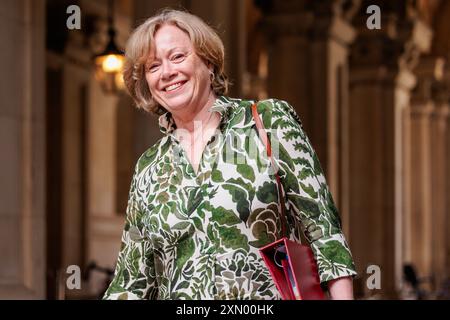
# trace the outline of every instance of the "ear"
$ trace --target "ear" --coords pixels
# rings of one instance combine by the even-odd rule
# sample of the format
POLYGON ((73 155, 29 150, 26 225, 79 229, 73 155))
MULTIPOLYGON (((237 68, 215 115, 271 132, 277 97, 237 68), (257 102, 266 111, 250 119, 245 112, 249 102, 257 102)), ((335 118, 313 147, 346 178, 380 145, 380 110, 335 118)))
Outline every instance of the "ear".
POLYGON ((211 62, 207 62, 207 68, 212 72, 214 72, 214 66, 211 62))

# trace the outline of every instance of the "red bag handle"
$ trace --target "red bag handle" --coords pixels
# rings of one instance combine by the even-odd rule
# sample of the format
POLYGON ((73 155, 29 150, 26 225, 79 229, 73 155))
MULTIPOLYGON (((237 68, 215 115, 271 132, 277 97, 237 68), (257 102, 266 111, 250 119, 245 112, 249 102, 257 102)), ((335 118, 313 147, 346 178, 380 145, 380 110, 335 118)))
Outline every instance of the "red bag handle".
POLYGON ((278 196, 280 201, 281 211, 281 216, 282 222, 281 220, 282 235, 288 236, 286 232, 286 227, 287 223, 285 203, 282 188, 281 180, 278 174, 278 167, 273 159, 271 145, 267 133, 264 128, 263 124, 259 115, 257 111, 257 103, 254 103, 251 108, 252 110, 252 115, 254 119, 257 129, 258 134, 266 149, 267 155, 269 158, 274 169, 274 173, 276 180, 278 188, 278 196))

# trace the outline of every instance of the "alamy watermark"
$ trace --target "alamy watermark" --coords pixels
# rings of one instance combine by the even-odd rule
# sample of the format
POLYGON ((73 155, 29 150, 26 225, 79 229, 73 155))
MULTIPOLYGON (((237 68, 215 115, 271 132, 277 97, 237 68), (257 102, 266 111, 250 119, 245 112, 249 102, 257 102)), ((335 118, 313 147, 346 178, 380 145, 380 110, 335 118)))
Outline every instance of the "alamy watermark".
POLYGON ((367 7, 366 12, 366 13, 371 15, 367 18, 366 23, 367 28, 371 30, 376 29, 381 29, 381 10, 379 6, 377 5, 371 5, 367 7))
POLYGON ((377 265, 369 265, 366 269, 366 273, 371 275, 366 279, 366 285, 369 290, 380 289, 381 289, 381 268, 377 265))
MULTIPOLYGON (((194 130, 190 131, 182 128, 175 129, 172 135, 177 142, 172 149, 172 159, 175 164, 183 163, 184 141, 188 141, 189 153, 193 155, 203 154, 204 149, 206 142, 203 137, 210 137, 208 141, 210 145, 222 143, 223 147, 216 158, 202 159, 205 161, 222 161, 226 163, 237 165, 245 164, 249 161, 254 161, 258 166, 260 172, 266 172, 273 175, 275 169, 272 165, 270 159, 267 155, 267 149, 257 131, 253 127, 245 128, 236 128, 225 135, 218 129, 204 129, 201 121, 194 121, 194 130), (191 143, 197 139, 203 139, 203 143, 191 143)), ((281 134, 275 129, 267 129, 261 132, 263 138, 267 133, 268 135, 273 159, 280 159, 281 148, 283 147, 276 137, 281 134)))
MULTIPOLYGON (((77 265, 69 265, 66 270, 67 277, 66 282, 66 288, 69 290, 77 290, 81 289, 81 268, 77 265)), ((376 265, 370 265, 366 267, 366 272, 369 276, 366 280, 366 287, 370 290, 377 290, 381 289, 381 270, 380 266, 376 265)))
POLYGON ((81 270, 79 266, 77 265, 69 265, 66 270, 66 274, 68 275, 66 281, 66 287, 68 290, 81 289, 81 270))
POLYGON ((71 5, 67 7, 66 12, 66 13, 71 15, 66 19, 66 25, 69 30, 73 30, 75 29, 80 30, 81 28, 81 10, 79 6, 77 5, 71 5))
MULTIPOLYGON (((66 8, 66 13, 71 15, 66 19, 66 25, 69 30, 81 30, 81 8, 77 5, 71 5, 66 8)), ((376 29, 381 29, 381 8, 377 5, 371 5, 366 8, 366 13, 371 15, 366 19, 366 24, 367 28, 371 30, 376 29)))

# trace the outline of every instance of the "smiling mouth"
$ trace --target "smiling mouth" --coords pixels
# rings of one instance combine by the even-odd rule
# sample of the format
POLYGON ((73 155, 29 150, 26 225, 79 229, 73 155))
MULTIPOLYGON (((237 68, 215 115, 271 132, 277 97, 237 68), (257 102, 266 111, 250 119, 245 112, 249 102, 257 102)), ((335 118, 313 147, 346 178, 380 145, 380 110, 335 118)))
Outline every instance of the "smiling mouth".
POLYGON ((172 92, 178 89, 183 85, 184 85, 186 81, 182 81, 175 83, 164 88, 163 90, 166 92, 172 92))

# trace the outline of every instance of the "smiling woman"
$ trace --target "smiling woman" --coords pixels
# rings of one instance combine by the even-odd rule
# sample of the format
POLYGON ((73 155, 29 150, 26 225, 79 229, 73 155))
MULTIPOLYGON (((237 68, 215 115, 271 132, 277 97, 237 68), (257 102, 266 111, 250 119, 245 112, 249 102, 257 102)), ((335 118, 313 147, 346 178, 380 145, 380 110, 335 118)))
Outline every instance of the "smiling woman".
POLYGON ((184 61, 188 55, 194 54, 194 59, 199 59, 211 73, 212 77, 211 85, 212 91, 216 96, 226 94, 228 87, 228 81, 224 71, 224 48, 221 40, 214 30, 197 17, 188 13, 174 10, 164 10, 161 14, 151 17, 134 31, 127 43, 126 54, 127 59, 125 67, 124 78, 130 93, 136 102, 137 106, 153 113, 160 114, 165 113, 167 105, 163 105, 152 97, 151 89, 143 80, 147 78, 149 73, 158 72, 159 77, 163 58, 167 59, 174 64, 184 61), (171 31, 176 30, 176 34, 171 35, 170 32, 157 32, 164 27, 169 27, 171 31), (158 34, 162 41, 161 45, 165 47, 156 46, 155 38, 158 34), (174 47, 167 48, 168 45, 176 43, 174 47), (182 41, 176 44, 177 39, 182 41))
POLYGON ((136 165, 129 195, 126 221, 114 279, 105 295, 105 299, 277 299, 281 298, 258 251, 262 247, 280 237, 283 229, 289 230, 289 239, 299 241, 302 230, 316 257, 321 283, 329 285, 331 298, 352 298, 351 276, 356 274, 352 258, 340 225, 340 220, 316 155, 293 108, 285 101, 270 99, 257 102, 257 111, 270 135, 275 157, 284 192, 278 192, 273 170, 264 145, 259 139, 251 109, 254 101, 226 97, 228 83, 224 70, 224 49, 221 40, 213 30, 197 17, 185 12, 167 10, 149 19, 136 29, 128 42, 126 53, 127 58, 124 79, 130 93, 139 107, 159 115, 159 125, 164 136, 141 156, 136 165), (287 220, 281 220, 278 212, 282 200, 286 205, 287 220))
POLYGON ((205 104, 211 105, 215 99, 215 94, 210 88, 211 81, 210 76, 213 71, 213 65, 207 61, 207 66, 196 53, 188 35, 177 27, 172 25, 164 25, 155 32, 154 40, 157 47, 153 47, 146 63, 146 68, 145 75, 152 97, 157 101, 166 109, 181 121, 186 122, 191 120, 199 112, 205 104))

